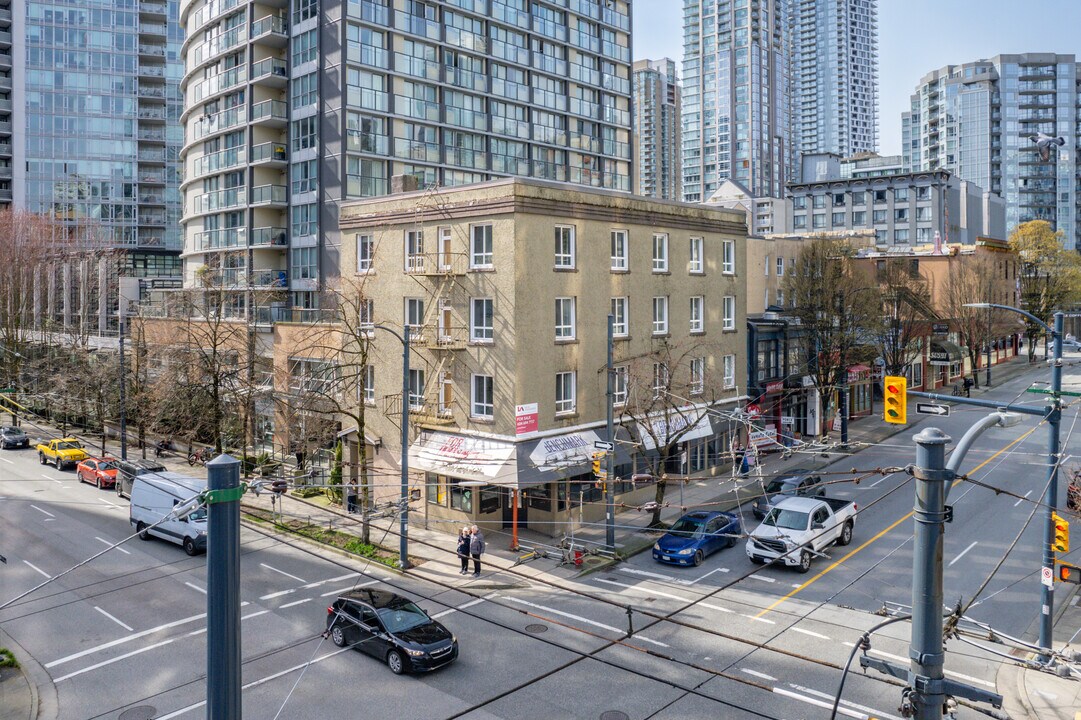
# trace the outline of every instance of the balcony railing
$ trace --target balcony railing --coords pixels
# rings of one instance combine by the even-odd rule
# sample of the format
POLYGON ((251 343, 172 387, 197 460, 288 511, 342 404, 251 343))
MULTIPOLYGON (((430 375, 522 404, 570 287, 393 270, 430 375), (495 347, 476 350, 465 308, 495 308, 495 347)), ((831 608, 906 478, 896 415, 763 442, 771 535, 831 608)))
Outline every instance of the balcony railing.
POLYGON ((251 246, 269 246, 284 247, 288 245, 288 237, 286 228, 282 227, 258 227, 260 228, 253 228, 251 246))
POLYGON ((285 19, 281 17, 272 15, 268 15, 254 22, 251 27, 250 37, 253 39, 268 33, 273 33, 283 35, 287 34, 287 28, 285 19))
POLYGON ((277 204, 283 205, 287 203, 287 188, 283 185, 265 185, 252 188, 250 205, 277 204))
POLYGON ((242 247, 247 246, 246 238, 247 232, 246 228, 227 228, 196 233, 194 237, 196 246, 203 250, 212 250, 242 247))
POLYGON ((253 105, 251 111, 251 118, 252 122, 267 118, 284 121, 288 121, 288 108, 286 102, 275 100, 265 100, 253 105))
POLYGON ((287 78, 288 74, 287 64, 284 60, 276 58, 267 58, 251 65, 250 78, 254 80, 261 77, 268 76, 287 78))
POLYGON ((267 161, 284 162, 288 162, 288 151, 285 143, 266 142, 253 146, 251 154, 251 163, 255 163, 267 161))

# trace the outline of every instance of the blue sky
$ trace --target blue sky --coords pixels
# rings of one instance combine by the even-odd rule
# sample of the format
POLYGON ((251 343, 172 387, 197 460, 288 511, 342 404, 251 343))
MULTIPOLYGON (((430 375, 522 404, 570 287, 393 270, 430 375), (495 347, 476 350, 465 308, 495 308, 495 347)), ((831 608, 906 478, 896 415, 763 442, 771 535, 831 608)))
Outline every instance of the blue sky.
MULTIPOLYGON (((957 64, 1002 53, 1049 52, 1081 54, 1081 0, 1032 0, 1022 3, 1015 0, 879 0, 879 115, 880 153, 891 154, 900 152, 900 113, 907 109, 910 95, 921 77, 930 71, 948 64, 957 64)), ((682 57, 682 2, 678 0, 633 0, 634 59, 670 57, 679 61, 682 57)))

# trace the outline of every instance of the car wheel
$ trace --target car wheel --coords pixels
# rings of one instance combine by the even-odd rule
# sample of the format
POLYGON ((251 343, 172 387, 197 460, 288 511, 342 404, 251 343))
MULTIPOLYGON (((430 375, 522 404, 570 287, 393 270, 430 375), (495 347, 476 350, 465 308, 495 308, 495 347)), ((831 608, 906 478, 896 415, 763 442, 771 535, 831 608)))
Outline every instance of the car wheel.
POLYGON ((118 476, 114 485, 114 489, 118 497, 122 497, 122 484, 118 476))
POLYGON ((811 554, 805 551, 800 554, 800 561, 797 569, 801 574, 805 574, 810 570, 811 564, 811 554))
POLYGON ((183 542, 183 548, 187 555, 192 556, 196 555, 197 551, 195 544, 192 538, 186 537, 183 542))
POLYGON ((386 660, 389 668, 394 674, 399 675, 403 673, 404 669, 404 664, 401 654, 396 650, 392 650, 388 652, 386 660))
POLYGON ((95 480, 95 484, 97 489, 100 490, 102 487, 102 482, 100 476, 97 476, 95 480))
POLYGON ((39 463, 43 465, 46 465, 47 463, 46 459, 43 453, 39 452, 39 463))
POLYGON ((852 539, 853 527, 851 522, 846 522, 843 527, 838 541, 838 545, 843 546, 849 545, 852 539))
POLYGON ((59 456, 55 459, 55 466, 58 471, 63 469, 62 468, 62 462, 59 456))
POLYGON ((145 541, 150 539, 145 523, 139 522, 136 527, 138 534, 140 539, 145 541))
POLYGON ((696 568, 701 565, 704 559, 704 555, 702 550, 697 550, 694 555, 693 559, 693 563, 696 568))
POLYGON ((342 628, 338 625, 334 625, 331 631, 331 639, 335 646, 340 647, 345 647, 346 642, 342 628))
POLYGON ((728 548, 734 547, 738 543, 738 539, 734 534, 728 538, 727 545, 728 548))

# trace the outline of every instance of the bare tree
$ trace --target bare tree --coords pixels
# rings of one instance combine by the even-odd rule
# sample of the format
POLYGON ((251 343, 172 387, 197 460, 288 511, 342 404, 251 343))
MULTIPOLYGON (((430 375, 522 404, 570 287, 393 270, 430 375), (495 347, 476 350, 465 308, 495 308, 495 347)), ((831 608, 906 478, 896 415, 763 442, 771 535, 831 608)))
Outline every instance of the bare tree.
POLYGON ((937 317, 932 301, 930 289, 925 278, 913 269, 913 265, 908 259, 892 258, 887 259, 877 278, 881 288, 883 304, 883 318, 876 333, 879 356, 883 358, 885 373, 891 375, 900 375, 921 353, 921 339, 927 335, 928 324, 937 317))
POLYGON ((1015 315, 1006 316, 1000 311, 968 307, 970 303, 994 301, 1002 282, 996 275, 994 261, 985 255, 951 258, 950 269, 945 284, 941 305, 966 349, 977 388, 979 382, 978 375, 975 371, 980 364, 980 353, 991 341, 1016 324, 1015 315))

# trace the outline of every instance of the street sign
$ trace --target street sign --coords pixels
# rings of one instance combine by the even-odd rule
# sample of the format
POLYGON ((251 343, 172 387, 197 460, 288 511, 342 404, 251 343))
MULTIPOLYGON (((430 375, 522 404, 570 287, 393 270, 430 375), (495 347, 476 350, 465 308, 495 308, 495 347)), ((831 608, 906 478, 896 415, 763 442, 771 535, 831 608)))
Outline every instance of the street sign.
POLYGON ((948 406, 929 403, 916 403, 916 412, 919 414, 924 414, 942 416, 947 418, 950 414, 950 407, 948 406))
POLYGON ((614 443, 609 441, 604 441, 598 440, 594 441, 594 445, 595 449, 605 451, 610 451, 614 450, 614 443))
POLYGON ((1041 580, 1042 584, 1052 588, 1053 584, 1053 572, 1052 568, 1048 567, 1043 567, 1041 570, 1041 580))
POLYGON ((949 327, 947 323, 932 323, 932 331, 934 335, 939 336, 944 336, 948 335, 949 331, 949 327))
POLYGON ((785 416, 781 415, 781 425, 795 425, 795 420, 794 416, 785 416))

